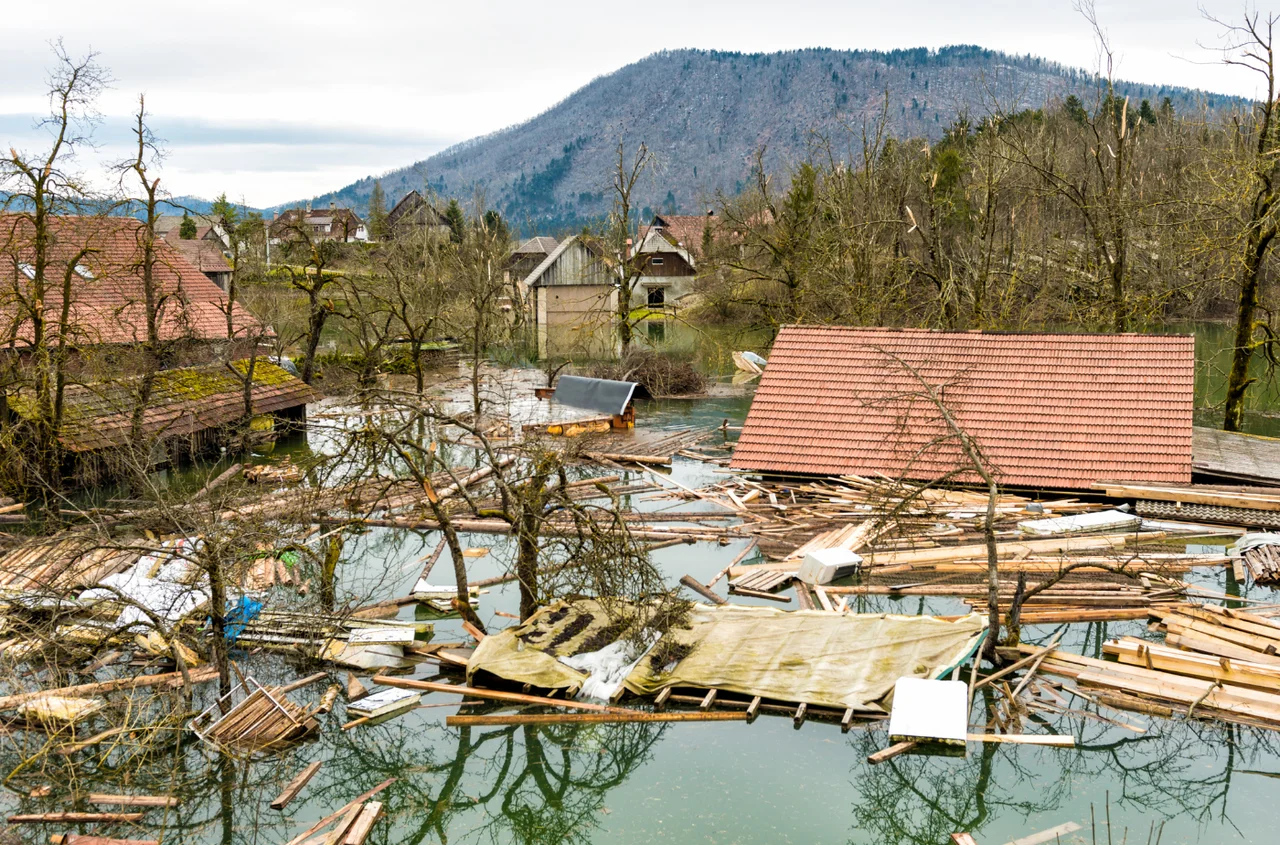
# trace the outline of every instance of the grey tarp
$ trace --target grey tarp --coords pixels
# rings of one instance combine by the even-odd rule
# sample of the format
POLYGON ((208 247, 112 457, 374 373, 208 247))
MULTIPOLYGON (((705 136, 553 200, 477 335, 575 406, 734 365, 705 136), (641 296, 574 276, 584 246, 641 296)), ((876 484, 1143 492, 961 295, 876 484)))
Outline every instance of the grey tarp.
MULTIPOLYGON (((939 678, 964 661, 979 647, 986 630, 986 618, 975 613, 954 620, 883 614, 841 614, 824 611, 785 611, 759 607, 694 605, 687 628, 670 631, 626 679, 625 688, 641 696, 676 686, 723 690, 777 700, 869 712, 888 712, 893 686, 900 677, 939 678), (682 655, 673 665, 661 665, 666 655, 682 655)), ((485 671, 511 681, 576 692, 585 677, 542 650, 568 628, 586 603, 558 604, 537 613, 526 624, 486 638, 471 659, 468 672, 485 671), (556 626, 547 626, 548 613, 559 614, 556 626), (528 641, 520 639, 532 631, 537 635, 528 641)), ((600 645, 590 640, 594 624, 586 631, 551 647, 559 656, 568 656, 578 644, 600 645)))
POLYGON ((588 410, 615 415, 623 414, 638 386, 636 382, 621 381, 573 376, 561 376, 557 381, 553 398, 556 403, 588 410))

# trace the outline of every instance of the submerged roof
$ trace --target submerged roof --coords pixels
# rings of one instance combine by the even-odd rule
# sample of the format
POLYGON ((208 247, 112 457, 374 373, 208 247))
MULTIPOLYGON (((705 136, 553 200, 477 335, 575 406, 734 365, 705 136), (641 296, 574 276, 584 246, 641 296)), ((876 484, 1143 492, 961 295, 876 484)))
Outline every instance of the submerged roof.
MULTIPOLYGON (((143 430, 148 437, 163 438, 186 436, 232 423, 244 417, 243 376, 250 362, 243 360, 231 364, 239 373, 232 374, 225 364, 165 370, 156 374, 150 402, 143 415, 143 430)), ((129 441, 141 378, 136 376, 99 384, 73 385, 67 388, 65 417, 60 439, 71 452, 83 452, 124 445, 129 441)), ((260 359, 253 363, 253 413, 267 414, 298 407, 319 398, 308 385, 275 364, 260 359)), ((10 396, 10 408, 21 417, 31 412, 30 396, 10 396)))
POLYGON ((561 376, 557 381, 553 398, 557 403, 587 410, 610 414, 623 414, 639 386, 637 382, 632 382, 573 376, 561 376))
MULTIPOLYGON (((731 463, 733 467, 780 473, 885 475, 920 480, 938 479, 968 465, 951 430, 929 392, 935 393, 961 429, 976 440, 1002 485, 1084 490, 1100 478, 1179 483, 1190 482, 1194 364, 1193 336, 1024 334, 834 327, 787 326, 778 334, 731 463)), ((977 481, 972 472, 956 480, 977 481)))

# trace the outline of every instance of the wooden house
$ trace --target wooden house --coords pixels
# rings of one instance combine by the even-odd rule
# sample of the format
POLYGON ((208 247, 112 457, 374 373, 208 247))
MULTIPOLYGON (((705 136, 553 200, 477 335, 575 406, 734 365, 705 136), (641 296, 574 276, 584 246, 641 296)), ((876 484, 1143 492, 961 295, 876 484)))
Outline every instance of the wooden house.
POLYGON ((617 356, 618 343, 613 327, 618 305, 618 281, 616 264, 609 260, 598 242, 581 236, 572 236, 563 241, 535 268, 526 276, 523 283, 529 294, 531 311, 535 324, 539 357, 603 358, 617 356))
POLYGON ((432 236, 446 241, 450 236, 451 230, 448 218, 416 190, 412 190, 403 197, 387 214, 385 238, 390 239, 401 237, 412 231, 426 231, 432 236))

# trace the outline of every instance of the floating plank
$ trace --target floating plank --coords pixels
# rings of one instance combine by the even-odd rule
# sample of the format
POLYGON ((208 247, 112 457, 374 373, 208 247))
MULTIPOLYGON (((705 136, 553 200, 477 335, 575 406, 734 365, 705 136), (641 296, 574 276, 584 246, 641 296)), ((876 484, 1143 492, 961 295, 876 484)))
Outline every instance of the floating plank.
POLYGON ((1075 736, 1063 735, 1009 734, 968 734, 967 740, 973 742, 1034 745, 1057 747, 1075 747, 1075 736))
POLYGON ((368 836, 377 820, 382 816, 383 806, 381 802, 371 801, 365 805, 347 831, 342 840, 342 845, 361 845, 368 836))
POLYGON ((907 752, 916 747, 919 743, 912 741, 904 741, 892 745, 870 755, 866 759, 869 764, 875 765, 907 752))
POLYGON ((319 770, 323 764, 321 760, 308 765, 291 780, 277 797, 271 802, 270 807, 276 810, 282 810, 297 796, 310 780, 319 770))
POLYGON ((7 821, 11 824, 73 823, 116 823, 141 821, 145 815, 141 812, 133 813, 56 812, 35 814, 21 814, 9 816, 7 821))
POLYGON ((619 712, 624 713, 635 712, 625 708, 618 708, 584 702, 477 688, 467 686, 439 683, 380 675, 376 675, 373 681, 382 685, 412 689, 458 694, 463 696, 526 704, 543 705, 605 713, 619 712))
POLYGON ((111 838, 92 835, 70 834, 56 834, 50 837, 51 845, 159 845, 159 840, 140 840, 111 838))
POLYGON ((89 793, 88 798, 89 803, 128 806, 159 807, 173 807, 179 805, 179 798, 170 796, 134 795, 117 795, 97 793, 89 793))
POLYGON ((1012 841, 1004 845, 1043 845, 1043 843, 1058 842, 1064 836, 1082 829, 1081 825, 1075 822, 1068 822, 1012 841))

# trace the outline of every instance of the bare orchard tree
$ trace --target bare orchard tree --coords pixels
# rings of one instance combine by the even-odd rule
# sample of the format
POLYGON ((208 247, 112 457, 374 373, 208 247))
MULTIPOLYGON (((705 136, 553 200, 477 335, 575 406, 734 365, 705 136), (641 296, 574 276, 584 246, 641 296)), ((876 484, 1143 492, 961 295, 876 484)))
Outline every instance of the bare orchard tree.
POLYGON ((655 167, 655 157, 644 143, 640 144, 633 155, 629 157, 624 142, 619 140, 611 180, 612 206, 603 238, 607 254, 605 261, 606 266, 612 265, 616 274, 617 300, 615 315, 615 328, 622 357, 626 357, 633 343, 637 318, 632 318, 632 303, 647 263, 647 256, 638 252, 642 225, 635 218, 635 193, 643 177, 655 167))
POLYGON ((75 343, 72 306, 79 278, 75 268, 94 248, 87 242, 67 256, 56 253, 53 230, 56 216, 78 207, 91 193, 84 179, 72 169, 78 148, 86 144, 98 116, 94 106, 109 77, 97 63, 96 53, 74 58, 59 42, 54 47, 55 63, 49 77, 50 114, 40 123, 53 140, 45 151, 30 153, 11 148, 0 165, 0 188, 6 212, 0 239, 6 253, 4 276, 10 280, 3 295, 12 316, 8 339, 30 349, 30 378, 35 399, 30 421, 33 431, 34 456, 23 481, 46 499, 61 488, 62 449, 60 442, 69 365, 75 343))

